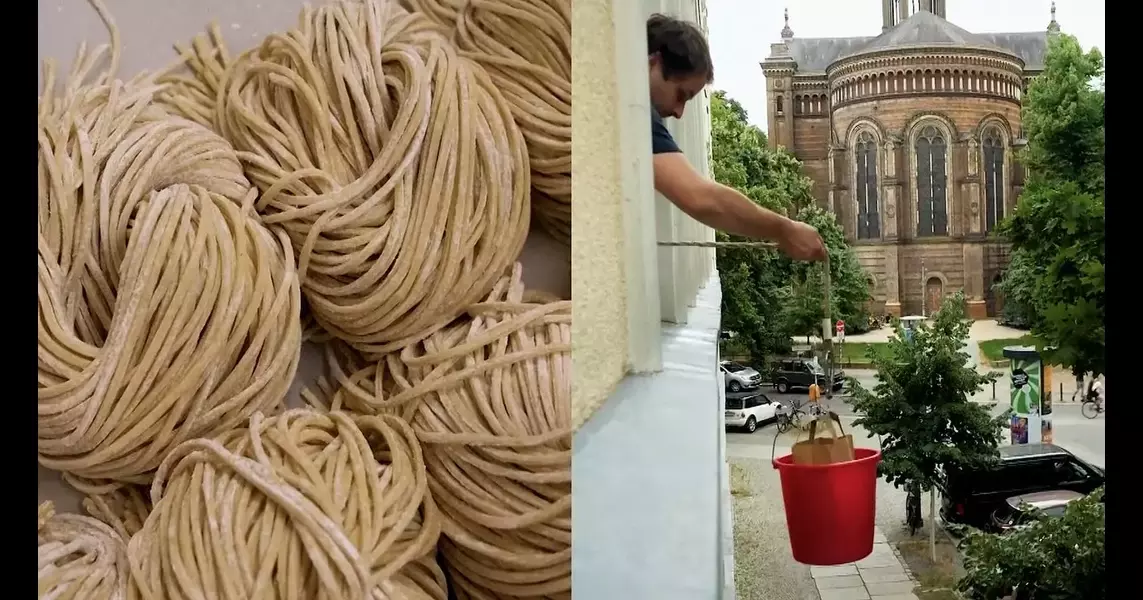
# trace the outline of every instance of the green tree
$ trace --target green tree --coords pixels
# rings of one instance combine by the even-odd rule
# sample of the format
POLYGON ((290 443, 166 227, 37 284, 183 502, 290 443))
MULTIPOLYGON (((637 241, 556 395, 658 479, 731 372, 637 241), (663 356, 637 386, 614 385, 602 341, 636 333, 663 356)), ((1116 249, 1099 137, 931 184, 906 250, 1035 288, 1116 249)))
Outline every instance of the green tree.
MULTIPOLYGON (((738 190, 760 205, 777 212, 785 213, 798 203, 806 203, 810 197, 810 181, 801 175, 799 162, 787 152, 768 148, 765 134, 748 123, 746 110, 720 90, 711 95, 712 169, 715 180, 738 190)), ((791 346, 789 329, 784 319, 783 309, 790 297, 788 266, 773 250, 743 247, 719 249, 716 255, 722 290, 722 329, 735 332, 734 351, 744 351, 757 359, 770 354, 788 352, 791 346)), ((742 241, 746 239, 721 233, 716 234, 719 241, 742 241)))
POLYGON ((1034 306, 1034 283, 1044 270, 1044 266, 1036 264, 1028 253, 1016 251, 1012 254, 1004 278, 996 286, 998 290, 1005 297, 1001 316, 1004 324, 1023 329, 1030 329, 1036 313, 1034 306))
MULTIPOLYGON (((884 350, 870 353, 869 358, 878 372, 878 383, 871 392, 851 378, 852 397, 850 401, 856 414, 861 415, 853 424, 881 437, 882 460, 878 468, 879 474, 896 487, 913 487, 930 492, 931 507, 934 503, 940 469, 989 467, 996 461, 1006 416, 992 417, 988 407, 971 401, 972 396, 997 376, 994 372, 983 376, 969 363, 969 357, 963 350, 970 326, 966 319, 963 291, 945 300, 931 323, 919 325, 908 340, 900 324, 884 350)), ((931 540, 935 534, 935 521, 930 518, 931 540)))
MULTIPOLYGON (((869 283, 833 216, 814 205, 811 181, 803 175, 801 163, 787 150, 768 148, 766 134, 748 123, 746 110, 737 102, 719 90, 712 95, 711 108, 712 132, 712 169, 715 180, 739 190, 759 205, 783 214, 793 214, 822 231, 831 259, 831 279, 834 303, 833 315, 852 324, 850 331, 860 332, 867 322, 865 304, 869 296, 869 283)), ((794 263, 770 250, 751 248, 719 249, 717 263, 722 283, 722 327, 737 334, 732 345, 735 351, 746 351, 756 359, 769 355, 790 352, 792 334, 817 334, 822 318, 822 291, 820 267, 794 263)), ((718 241, 744 241, 744 238, 718 233, 718 241)))
POLYGON ((1037 520, 1027 527, 1002 536, 981 532, 970 533, 963 543, 965 575, 958 583, 958 588, 969 600, 990 600, 1014 594, 1017 600, 1085 600, 1106 597, 1105 518, 1103 499, 1104 490, 1100 489, 1087 497, 1071 503, 1062 517, 1037 520))
POLYGON ((1030 174, 1014 215, 1003 223, 1000 231, 1012 244, 1012 261, 1001 288, 1018 301, 1017 308, 1042 343, 1046 360, 1081 373, 1104 374, 1105 365, 1105 337, 1104 252, 1105 242, 1104 189, 1105 139, 1103 90, 1090 84, 1103 76, 1103 58, 1097 49, 1085 53, 1074 36, 1051 36, 1043 73, 1033 80, 1025 97, 1023 119, 1028 145, 1019 158, 1030 174))
MULTIPOLYGON (((847 332, 854 334, 862 333, 868 329, 867 303, 870 298, 871 279, 860 266, 855 251, 846 243, 843 230, 833 214, 812 204, 801 209, 797 214, 796 218, 815 227, 823 238, 830 260, 831 308, 831 320, 841 319, 847 323, 847 332)), ((794 300, 788 304, 787 317, 794 335, 820 335, 821 324, 824 317, 823 308, 824 285, 821 265, 790 262, 791 281, 794 289, 794 300)))
POLYGON ((782 149, 769 149, 766 134, 748 122, 746 110, 736 101, 727 97, 724 91, 716 91, 711 98, 712 156, 712 169, 715 180, 738 190, 762 206, 783 214, 812 202, 811 181, 801 173, 801 163, 790 153, 782 149))

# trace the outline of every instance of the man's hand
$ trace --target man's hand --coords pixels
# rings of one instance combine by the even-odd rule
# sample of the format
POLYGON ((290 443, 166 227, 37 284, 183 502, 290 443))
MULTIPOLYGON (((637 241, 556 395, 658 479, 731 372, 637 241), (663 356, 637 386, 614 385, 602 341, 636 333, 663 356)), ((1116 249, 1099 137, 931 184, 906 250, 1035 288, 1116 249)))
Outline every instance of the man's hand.
POLYGON ((702 176, 693 168, 681 152, 655 154, 653 159, 655 188, 685 213, 705 225, 717 230, 744 237, 774 241, 782 252, 795 260, 810 261, 825 260, 826 250, 818 232, 811 226, 791 219, 759 206, 738 191, 702 176))
POLYGON ((819 261, 826 259, 826 249, 823 241, 815 228, 805 223, 788 218, 777 240, 779 249, 785 254, 794 260, 811 261, 819 261))

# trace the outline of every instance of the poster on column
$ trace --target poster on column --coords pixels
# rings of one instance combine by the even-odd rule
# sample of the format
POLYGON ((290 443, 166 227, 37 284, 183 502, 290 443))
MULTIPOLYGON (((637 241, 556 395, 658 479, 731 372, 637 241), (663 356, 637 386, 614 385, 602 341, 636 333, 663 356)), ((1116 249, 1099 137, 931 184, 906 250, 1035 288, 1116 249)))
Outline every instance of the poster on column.
POLYGON ((1041 400, 1039 414, 1041 422, 1041 429, 1040 443, 1053 443, 1053 399, 1052 366, 1043 366, 1041 361, 1042 378, 1041 376, 1041 400))
POLYGON ((1042 395, 1042 367, 1039 355, 1032 347, 1006 347, 1003 352, 1010 361, 1011 419, 1011 444, 1041 443, 1042 434, 1041 405, 1042 395))

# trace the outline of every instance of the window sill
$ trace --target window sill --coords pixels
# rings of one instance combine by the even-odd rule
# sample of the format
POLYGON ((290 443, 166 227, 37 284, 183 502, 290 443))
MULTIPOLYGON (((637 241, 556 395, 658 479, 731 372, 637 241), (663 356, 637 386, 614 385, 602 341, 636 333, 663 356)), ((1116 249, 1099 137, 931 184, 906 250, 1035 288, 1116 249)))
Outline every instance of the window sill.
POLYGON ((574 437, 572 470, 576 541, 572 553, 573 589, 586 598, 632 597, 665 600, 714 600, 726 596, 724 585, 733 585, 733 549, 729 508, 729 475, 725 460, 725 434, 721 380, 717 364, 721 292, 717 275, 713 273, 697 296, 684 325, 664 324, 660 338, 663 360, 662 372, 628 376, 574 437))

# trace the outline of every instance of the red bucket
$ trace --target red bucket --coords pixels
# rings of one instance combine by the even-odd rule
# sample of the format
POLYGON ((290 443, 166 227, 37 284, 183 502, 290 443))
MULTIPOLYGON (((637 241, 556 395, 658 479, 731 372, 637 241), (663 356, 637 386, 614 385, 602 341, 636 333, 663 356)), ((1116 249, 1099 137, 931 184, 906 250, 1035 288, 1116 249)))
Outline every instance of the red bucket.
POLYGON ((779 472, 793 557, 797 562, 815 566, 829 566, 855 562, 872 554, 874 536, 877 472, 882 453, 873 449, 855 448, 853 461, 823 465, 794 465, 792 454, 774 459, 773 464, 779 472))

